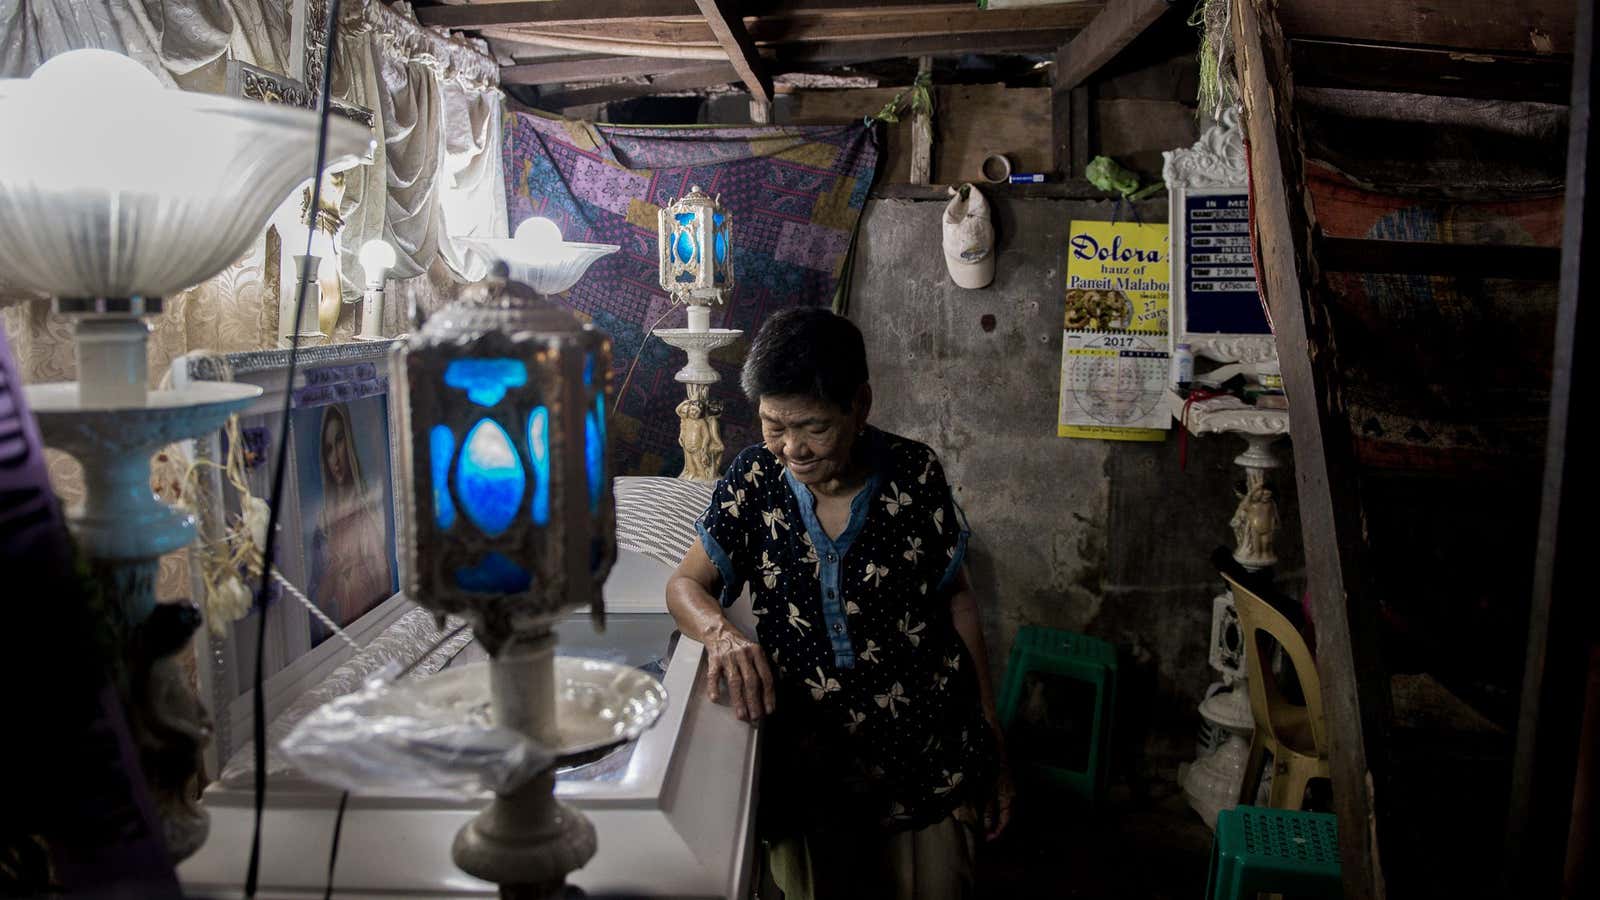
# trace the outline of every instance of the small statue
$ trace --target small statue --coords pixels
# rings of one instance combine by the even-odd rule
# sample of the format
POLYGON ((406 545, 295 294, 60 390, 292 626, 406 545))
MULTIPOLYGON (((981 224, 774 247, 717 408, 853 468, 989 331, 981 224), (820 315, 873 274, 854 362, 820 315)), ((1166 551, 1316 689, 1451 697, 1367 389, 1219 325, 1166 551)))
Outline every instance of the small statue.
POLYGON ((209 831, 209 814, 199 804, 203 750, 211 737, 212 723, 206 709, 193 692, 181 666, 180 655, 201 623, 200 611, 189 603, 158 604, 145 620, 134 628, 128 651, 130 703, 128 709, 131 732, 162 823, 167 849, 175 863, 198 851, 209 831))
POLYGON ((1242 498, 1230 522, 1236 538, 1235 559, 1244 565, 1262 567, 1269 566, 1277 562, 1273 547, 1275 535, 1279 525, 1279 517, 1271 489, 1264 482, 1252 480, 1256 482, 1251 484, 1242 498))
POLYGON ((724 447, 720 434, 720 405, 705 399, 692 396, 675 407, 680 420, 679 443, 683 450, 684 468, 679 477, 685 480, 714 482, 717 478, 724 447))

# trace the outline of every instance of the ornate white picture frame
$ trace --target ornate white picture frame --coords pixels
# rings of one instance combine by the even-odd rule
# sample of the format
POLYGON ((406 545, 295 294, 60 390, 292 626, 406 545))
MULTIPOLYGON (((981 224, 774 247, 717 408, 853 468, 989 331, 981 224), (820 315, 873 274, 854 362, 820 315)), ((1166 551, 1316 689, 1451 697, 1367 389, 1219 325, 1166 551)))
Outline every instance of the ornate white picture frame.
MULTIPOLYGON (((287 435, 278 429, 285 392, 293 393, 295 410, 329 401, 312 395, 322 390, 332 397, 389 397, 387 355, 395 341, 372 341, 306 348, 298 352, 295 384, 287 380, 288 350, 266 350, 219 355, 200 352, 188 354, 172 362, 173 384, 180 386, 195 381, 233 381, 260 385, 265 393, 239 414, 245 446, 250 449, 254 438, 267 461, 247 474, 253 492, 265 497, 275 442, 287 442, 288 451, 276 568, 292 583, 305 588, 313 566, 305 551, 310 542, 300 504, 308 486, 300 484, 300 454, 306 442, 295 433, 305 422, 292 412, 287 435)), ((217 639, 204 627, 197 632, 195 646, 200 691, 214 717, 214 737, 206 752, 207 769, 215 776, 250 734, 256 613, 228 626, 226 635, 217 639)), ((305 607, 282 594, 267 613, 264 696, 269 721, 351 655, 349 647, 337 639, 314 643, 312 621, 305 607)), ((239 500, 213 465, 200 469, 204 501, 196 509, 197 529, 202 540, 220 539, 228 516, 237 512, 239 500)), ((381 633, 411 605, 396 591, 344 627, 359 645, 381 633)), ((193 441, 194 459, 218 463, 225 461, 221 431, 193 441)), ((401 463, 398 418, 390 409, 386 421, 390 481, 401 463)), ((198 555, 190 553, 191 585, 197 596, 205 588, 198 555)), ((392 483, 383 493, 398 536, 401 516, 392 483)))
POLYGON ((1164 152, 1163 176, 1168 189, 1172 255, 1171 344, 1188 343, 1194 355, 1222 363, 1259 363, 1277 361, 1275 339, 1257 298, 1253 309, 1247 297, 1256 293, 1248 230, 1248 172, 1237 111, 1230 109, 1189 148, 1164 152))

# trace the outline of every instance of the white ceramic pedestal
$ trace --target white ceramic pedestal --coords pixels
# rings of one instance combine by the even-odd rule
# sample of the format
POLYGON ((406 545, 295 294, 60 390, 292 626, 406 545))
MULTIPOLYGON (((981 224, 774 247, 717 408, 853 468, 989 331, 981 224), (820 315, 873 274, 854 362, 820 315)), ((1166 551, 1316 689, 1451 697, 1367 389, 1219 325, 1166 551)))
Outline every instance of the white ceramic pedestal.
POLYGON ((169 443, 199 436, 221 426, 229 416, 261 394, 261 388, 243 384, 198 382, 179 391, 151 391, 142 405, 101 405, 80 401, 77 383, 53 383, 28 386, 27 394, 46 444, 73 455, 83 466, 86 491, 84 506, 69 511, 69 523, 88 557, 116 572, 115 592, 130 625, 141 621, 155 605, 154 582, 158 557, 187 545, 195 534, 194 515, 157 501, 150 487, 150 458, 169 443))
POLYGON ((358 341, 379 341, 388 340, 382 333, 382 321, 385 299, 385 288, 380 285, 376 287, 368 286, 364 292, 360 331, 353 338, 358 341))
POLYGON ((297 254, 293 257, 296 270, 295 283, 289 286, 280 300, 279 313, 279 348, 318 346, 327 342, 328 336, 319 330, 319 306, 320 288, 318 277, 322 258, 314 255, 297 254), (301 329, 306 329, 309 323, 310 330, 301 330, 296 341, 295 334, 297 300, 300 311, 298 322, 301 329), (305 283, 304 295, 299 290, 301 283, 305 283), (310 279, 307 283, 308 268, 310 279))
MULTIPOLYGON (((1217 813, 1238 803, 1248 757, 1253 725, 1249 701, 1245 649, 1231 591, 1225 590, 1213 599, 1210 663, 1223 676, 1200 705, 1201 717, 1227 735, 1219 747, 1180 769, 1179 780, 1191 805, 1214 830, 1217 813)), ((1184 411, 1184 399, 1170 390, 1165 398, 1172 415, 1195 437, 1216 433, 1234 434, 1246 440, 1246 449, 1233 461, 1245 471, 1246 488, 1229 521, 1237 539, 1232 558, 1248 570, 1259 571, 1277 563, 1274 547, 1279 524, 1276 502, 1267 481, 1267 472, 1282 465, 1271 446, 1290 432, 1288 411, 1253 407, 1231 397, 1197 402, 1184 411)))
POLYGON ((719 475, 724 447, 720 436, 719 405, 709 399, 709 387, 720 380, 720 375, 710 366, 709 357, 711 351, 731 343, 744 333, 736 329, 710 329, 706 327, 709 316, 708 307, 689 306, 689 329, 656 329, 653 333, 667 343, 688 353, 688 364, 675 375, 676 380, 686 385, 687 400, 678 407, 680 422, 680 443, 684 451, 684 468, 679 477, 686 480, 714 482, 719 475))
MULTIPOLYGON (((83 465, 86 493, 84 506, 68 511, 69 525, 116 606, 119 629, 125 637, 146 620, 155 608, 155 586, 159 556, 189 544, 195 533, 194 515, 157 501, 150 487, 150 457, 165 445, 212 431, 261 393, 260 387, 229 383, 201 382, 177 391, 150 391, 142 403, 108 404, 81 398, 77 382, 30 385, 26 392, 46 444, 71 454, 83 465)), ((137 694, 156 700, 130 708, 135 733, 154 736, 139 743, 171 856, 178 861, 198 850, 208 831, 208 820, 188 790, 184 762, 156 773, 149 768, 150 755, 166 752, 159 739, 166 734, 203 744, 210 726, 200 702, 194 699, 174 656, 149 661, 148 683, 133 686, 137 694)))

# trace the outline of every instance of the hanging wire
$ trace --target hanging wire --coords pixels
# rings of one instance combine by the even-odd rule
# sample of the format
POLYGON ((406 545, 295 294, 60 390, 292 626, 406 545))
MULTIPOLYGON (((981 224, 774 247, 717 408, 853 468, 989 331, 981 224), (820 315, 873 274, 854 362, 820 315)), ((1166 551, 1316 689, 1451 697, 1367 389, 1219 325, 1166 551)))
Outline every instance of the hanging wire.
POLYGON ((666 311, 653 322, 644 332, 639 347, 632 360, 616 398, 612 404, 608 422, 608 428, 614 417, 620 413, 623 401, 637 365, 650 340, 655 337, 654 331, 671 313, 684 304, 684 300, 680 297, 674 297, 673 302, 666 311))
MULTIPOLYGON (((263 551, 263 575, 258 586, 256 608, 260 611, 256 638, 252 704, 254 763, 253 827, 244 891, 246 898, 255 897, 259 877, 261 833, 266 787, 266 716, 264 695, 266 614, 277 539, 277 524, 283 496, 287 458, 287 441, 279 441, 273 470, 268 524, 263 551)), ((324 28, 327 52, 320 85, 317 140, 309 209, 320 209, 322 174, 325 165, 335 57, 339 44, 337 33, 341 0, 329 0, 324 28)), ((309 267, 301 267, 286 372, 286 385, 280 417, 280 433, 287 434, 292 401, 304 301, 310 280, 309 267)), ((311 240, 314 229, 307 233, 306 255, 312 255, 311 240)))

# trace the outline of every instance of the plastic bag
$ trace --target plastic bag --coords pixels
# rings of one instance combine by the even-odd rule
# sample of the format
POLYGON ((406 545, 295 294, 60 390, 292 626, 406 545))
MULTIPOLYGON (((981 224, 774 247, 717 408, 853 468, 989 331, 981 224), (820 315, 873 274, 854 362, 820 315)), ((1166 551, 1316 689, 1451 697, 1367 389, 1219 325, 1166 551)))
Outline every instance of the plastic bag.
POLYGON ((400 689, 382 678, 371 679, 360 689, 321 706, 301 721, 279 745, 286 757, 305 777, 353 792, 392 791, 432 796, 475 797, 486 791, 505 793, 517 788, 556 762, 553 753, 518 732, 489 724, 484 711, 435 701, 424 692, 400 689))

